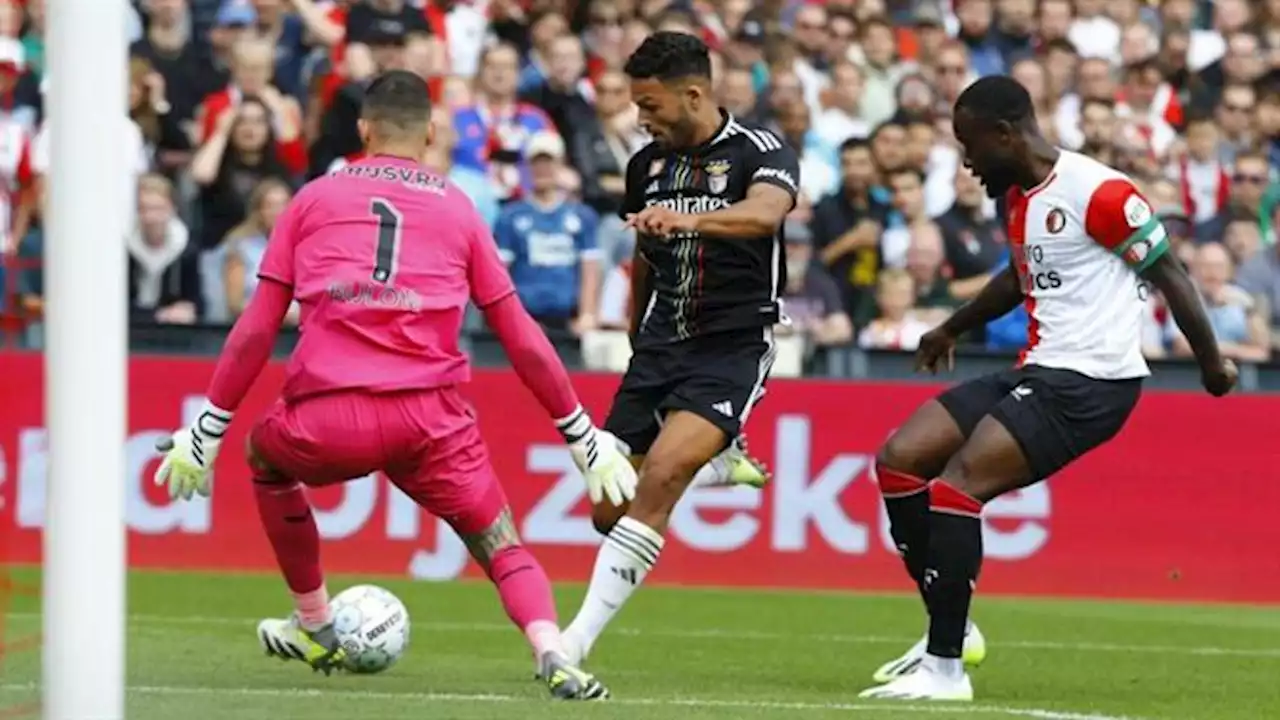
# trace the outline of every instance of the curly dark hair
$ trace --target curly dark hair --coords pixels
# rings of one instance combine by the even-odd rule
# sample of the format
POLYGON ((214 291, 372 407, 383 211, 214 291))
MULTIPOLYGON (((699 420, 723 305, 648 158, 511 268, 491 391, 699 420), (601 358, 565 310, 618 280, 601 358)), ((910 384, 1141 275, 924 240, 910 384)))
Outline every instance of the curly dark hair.
POLYGON ((662 31, 650 35, 631 56, 624 67, 625 74, 634 79, 654 79, 665 81, 691 77, 711 79, 711 64, 708 47, 699 37, 685 33, 662 31))

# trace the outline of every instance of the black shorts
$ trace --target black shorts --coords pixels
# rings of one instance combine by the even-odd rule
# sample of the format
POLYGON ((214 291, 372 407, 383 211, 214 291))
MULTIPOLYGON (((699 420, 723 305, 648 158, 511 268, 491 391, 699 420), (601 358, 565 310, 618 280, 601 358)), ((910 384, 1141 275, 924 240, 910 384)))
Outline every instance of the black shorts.
POLYGON ((1094 379, 1070 370, 1031 366, 1026 366, 980 377, 958 385, 943 393, 938 400, 956 421, 967 438, 983 416, 990 415, 1002 424, 1020 445, 1036 480, 1046 479, 1079 457, 1115 436, 1130 416, 1140 397, 1143 378, 1116 380, 1094 379))
POLYGON ((772 327, 725 332, 697 337, 675 343, 641 346, 634 352, 603 427, 630 446, 633 454, 645 455, 657 436, 665 415, 672 410, 689 411, 709 421, 726 434, 726 444, 738 435, 752 408, 763 394, 766 380, 775 355, 772 327))

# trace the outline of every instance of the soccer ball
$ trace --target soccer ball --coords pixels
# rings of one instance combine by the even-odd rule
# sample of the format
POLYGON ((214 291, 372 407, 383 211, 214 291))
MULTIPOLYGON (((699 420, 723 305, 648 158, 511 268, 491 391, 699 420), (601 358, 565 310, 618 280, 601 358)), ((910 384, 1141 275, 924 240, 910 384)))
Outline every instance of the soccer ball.
POLYGON ((372 585, 358 585, 345 590, 332 599, 330 605, 336 634, 345 652, 345 668, 352 672, 366 674, 382 672, 393 665, 404 653, 409 644, 410 628, 408 612, 402 602, 388 590, 372 585))

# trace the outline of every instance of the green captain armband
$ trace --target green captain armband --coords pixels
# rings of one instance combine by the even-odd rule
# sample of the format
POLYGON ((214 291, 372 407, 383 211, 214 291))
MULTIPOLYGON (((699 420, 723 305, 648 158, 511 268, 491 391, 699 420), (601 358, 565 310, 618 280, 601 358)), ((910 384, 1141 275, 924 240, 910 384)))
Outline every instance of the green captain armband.
POLYGON ((1121 244, 1112 249, 1135 273, 1140 273, 1149 267, 1170 249, 1166 232, 1158 217, 1151 217, 1121 244))

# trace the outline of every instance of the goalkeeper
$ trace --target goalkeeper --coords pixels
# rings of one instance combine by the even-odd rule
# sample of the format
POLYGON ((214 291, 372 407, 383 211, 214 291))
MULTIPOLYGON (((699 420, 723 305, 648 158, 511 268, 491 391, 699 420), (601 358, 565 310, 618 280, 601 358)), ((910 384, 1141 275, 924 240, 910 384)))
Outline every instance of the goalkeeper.
POLYGON ((582 407, 552 346, 522 307, 487 228, 471 202, 458 188, 418 163, 431 138, 430 101, 420 77, 391 70, 368 87, 359 127, 368 157, 305 186, 278 218, 262 262, 259 286, 227 339, 208 391, 209 401, 197 421, 162 444, 166 455, 155 477, 176 499, 210 494, 209 474, 235 410, 270 356, 280 324, 293 299, 301 303, 304 334, 289 363, 281 400, 250 431, 249 456, 259 514, 296 605, 291 618, 263 620, 257 637, 268 654, 303 661, 327 673, 344 659, 334 633, 320 562, 319 535, 303 486, 329 484, 382 471, 408 496, 453 527, 496 586, 509 617, 526 635, 542 676, 556 699, 593 700, 609 696, 602 683, 567 660, 547 575, 518 538, 506 497, 494 473, 472 411, 456 387, 469 378, 469 364, 457 345, 467 301, 473 300, 503 344, 519 377, 554 419, 587 481, 592 501, 621 504, 633 497, 637 476, 612 435, 597 429, 582 407))

